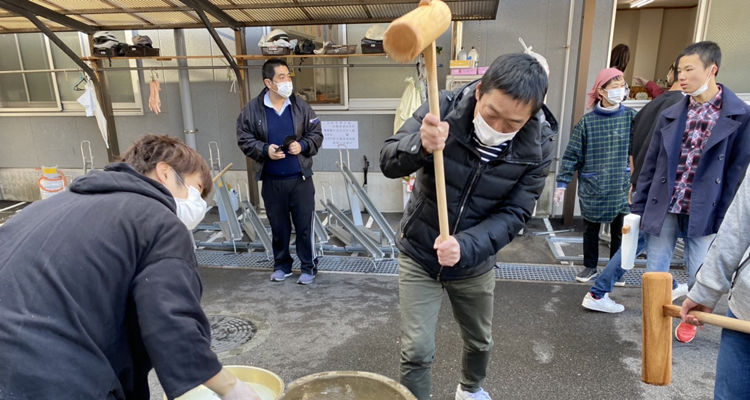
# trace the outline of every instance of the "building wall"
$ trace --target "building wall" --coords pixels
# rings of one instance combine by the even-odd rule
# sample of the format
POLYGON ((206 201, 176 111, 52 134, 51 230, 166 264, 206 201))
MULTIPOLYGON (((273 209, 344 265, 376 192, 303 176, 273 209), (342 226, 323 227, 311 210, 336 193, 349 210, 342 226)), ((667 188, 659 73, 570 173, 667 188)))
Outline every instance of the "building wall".
MULTIPOLYGON (((551 70, 547 104, 562 124, 562 140, 570 134, 582 9, 582 1, 576 1, 570 62, 568 91, 563 99, 562 89, 570 0, 501 0, 496 21, 464 22, 464 47, 476 46, 480 55, 480 65, 487 65, 499 55, 523 50, 518 41, 519 36, 537 52, 547 57, 551 70)), ((0 117, 0 196, 7 199, 32 200, 37 192, 33 168, 45 165, 57 165, 68 172, 82 168, 80 141, 91 140, 95 167, 100 168, 107 164, 106 151, 93 118, 65 116, 0 117)), ((245 158, 236 145, 235 123, 241 106, 238 93, 231 93, 226 69, 189 71, 198 151, 208 159, 208 143, 215 140, 219 145, 223 164, 235 164, 229 182, 245 179, 245 158)), ((403 205, 401 181, 384 179, 379 171, 379 152, 384 140, 393 133, 393 110, 377 113, 355 112, 319 112, 322 121, 359 121, 360 148, 351 151, 351 169, 361 176, 364 156, 370 160, 368 181, 374 202, 384 211, 400 211, 403 205)), ((171 135, 184 139, 182 117, 176 71, 160 71, 162 114, 156 115, 147 109, 149 88, 150 70, 139 73, 144 116, 115 117, 121 151, 146 132, 171 135)), ((350 68, 349 90, 351 98, 399 98, 404 87, 403 79, 414 74, 411 67, 381 68, 350 68)), ((339 155, 337 150, 322 150, 315 160, 315 178, 318 197, 322 194, 321 181, 330 182, 337 200, 344 201, 343 180, 336 165, 339 155)), ((221 54, 205 30, 186 30, 187 54, 192 55, 221 54)), ((175 54, 173 31, 140 31, 152 38, 164 55, 175 54)), ((438 56, 440 87, 444 86, 450 55, 450 30, 436 41, 443 49, 443 54, 438 56)), ((601 12, 607 19, 602 25, 601 43, 597 43, 597 61, 604 64, 606 60, 611 12, 601 12)), ((257 42, 262 34, 262 28, 247 29, 248 54, 258 54, 257 42)), ((251 94, 256 96, 263 87, 259 69, 249 70, 251 94)), ((353 26, 348 30, 349 43, 358 43, 367 27, 353 26)), ((233 54, 235 49, 233 31, 221 29, 222 38, 233 54)), ((221 59, 190 60, 189 65, 225 65, 221 59)), ((549 213, 548 190, 537 208, 540 213, 549 213)), ((355 62, 390 63, 390 59, 366 59, 355 62)), ((151 60, 138 61, 144 67, 160 65, 151 60)), ((259 67, 261 62, 249 62, 259 67)))
POLYGON ((655 75, 657 60, 659 53, 660 36, 662 31, 663 9, 645 9, 640 11, 640 20, 638 32, 638 45, 635 58, 631 61, 632 67, 627 67, 635 76, 640 76, 651 80, 655 75))
MULTIPOLYGON (((722 50, 722 62, 721 69, 718 79, 719 83, 725 84, 737 93, 750 94, 750 79, 747 78, 748 65, 750 61, 750 54, 747 43, 750 39, 750 32, 747 28, 747 22, 750 15, 750 4, 746 1, 738 0, 711 1, 705 36, 705 40, 711 40, 717 42, 722 50)), ((749 94, 746 99, 750 99, 749 94)))
POLYGON ((665 79, 670 66, 682 50, 693 41, 695 27, 695 23, 697 16, 697 7, 683 8, 665 9, 662 25, 659 47, 659 52, 656 64, 655 77, 650 79, 665 79))
POLYGON ((630 64, 625 72, 625 78, 629 83, 633 84, 632 76, 640 76, 650 80, 666 79, 667 71, 682 49, 693 42, 693 38, 697 13, 697 7, 689 8, 667 8, 621 9, 617 10, 612 46, 622 43, 629 46, 631 54, 630 64))
POLYGON ((624 73, 626 81, 632 84, 633 69, 632 65, 638 50, 638 35, 640 24, 640 10, 617 10, 615 26, 613 37, 612 46, 613 47, 619 44, 624 44, 629 47, 631 54, 631 63, 624 73))

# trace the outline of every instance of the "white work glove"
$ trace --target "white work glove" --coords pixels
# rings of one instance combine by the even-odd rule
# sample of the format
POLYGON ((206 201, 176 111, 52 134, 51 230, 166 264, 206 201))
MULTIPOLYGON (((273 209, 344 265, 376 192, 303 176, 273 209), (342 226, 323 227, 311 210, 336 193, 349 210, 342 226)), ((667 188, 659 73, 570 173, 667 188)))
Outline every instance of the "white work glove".
POLYGON ((255 390, 246 383, 238 379, 236 383, 232 389, 224 396, 220 396, 221 400, 262 400, 255 390))
POLYGON ((563 201, 566 189, 564 188, 557 188, 554 195, 554 202, 555 206, 559 206, 563 201))

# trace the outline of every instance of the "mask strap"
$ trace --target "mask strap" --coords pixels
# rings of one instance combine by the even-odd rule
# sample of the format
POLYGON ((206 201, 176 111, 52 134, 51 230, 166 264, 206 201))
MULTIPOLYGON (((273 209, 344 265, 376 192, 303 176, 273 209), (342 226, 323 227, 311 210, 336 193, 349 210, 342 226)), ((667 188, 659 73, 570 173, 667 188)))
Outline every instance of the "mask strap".
POLYGON ((177 178, 183 185, 184 186, 189 190, 189 188, 186 184, 182 177, 175 171, 173 167, 170 166, 170 168, 173 172, 177 178))

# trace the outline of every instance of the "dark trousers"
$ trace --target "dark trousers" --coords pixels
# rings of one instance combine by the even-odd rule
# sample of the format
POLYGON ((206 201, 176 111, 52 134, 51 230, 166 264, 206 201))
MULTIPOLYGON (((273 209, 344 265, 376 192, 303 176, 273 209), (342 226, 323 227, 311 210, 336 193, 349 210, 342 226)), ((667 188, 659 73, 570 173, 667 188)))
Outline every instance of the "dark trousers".
MULTIPOLYGON (((601 227, 601 223, 592 222, 584 219, 585 225, 585 230, 583 239, 584 261, 585 268, 597 268, 599 256, 599 232, 601 227)), ((610 224, 611 243, 610 250, 610 258, 612 258, 621 246, 623 221, 625 214, 618 214, 610 224)))
POLYGON ((287 273, 291 273, 293 261, 289 248, 293 222, 296 234, 296 252, 300 262, 302 272, 313 275, 317 272, 315 265, 314 231, 313 227, 314 221, 315 204, 314 200, 315 188, 311 178, 304 179, 298 178, 286 180, 278 180, 264 179, 262 186, 262 195, 272 232, 272 244, 274 256, 274 270, 281 270, 287 273))

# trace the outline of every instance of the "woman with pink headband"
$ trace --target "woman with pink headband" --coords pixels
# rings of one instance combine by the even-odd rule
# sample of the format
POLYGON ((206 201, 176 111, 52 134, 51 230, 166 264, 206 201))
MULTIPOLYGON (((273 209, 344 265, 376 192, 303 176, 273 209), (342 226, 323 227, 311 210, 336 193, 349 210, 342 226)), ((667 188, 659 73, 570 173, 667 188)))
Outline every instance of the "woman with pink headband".
POLYGON ((622 72, 615 68, 607 68, 599 72, 594 86, 588 94, 587 108, 592 109, 576 125, 564 155, 560 171, 557 176, 557 187, 554 199, 557 206, 562 202, 567 185, 573 178, 574 173, 578 172, 578 195, 586 229, 584 235, 584 268, 575 279, 580 282, 586 282, 598 276, 597 267, 599 256, 599 232, 602 222, 611 224, 611 239, 610 256, 617 252, 621 243, 621 230, 624 215, 629 212, 628 197, 630 178, 629 151, 631 143, 631 125, 637 111, 621 105, 622 101, 627 98, 627 89, 622 72))

